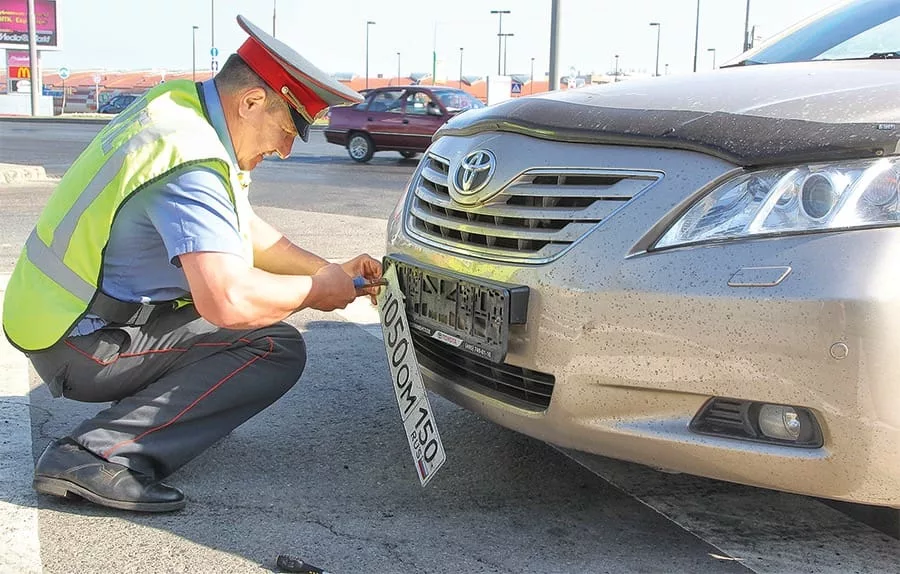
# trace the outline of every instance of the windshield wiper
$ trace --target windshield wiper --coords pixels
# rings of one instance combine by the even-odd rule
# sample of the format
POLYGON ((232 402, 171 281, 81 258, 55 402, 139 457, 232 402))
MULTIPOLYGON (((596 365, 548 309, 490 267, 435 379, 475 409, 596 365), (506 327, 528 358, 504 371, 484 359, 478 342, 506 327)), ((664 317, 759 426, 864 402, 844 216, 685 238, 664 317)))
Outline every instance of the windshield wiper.
POLYGON ((900 58, 900 51, 891 51, 887 52, 877 52, 867 56, 844 58, 835 58, 821 59, 817 61, 846 61, 878 59, 895 59, 900 58))
POLYGON ((870 55, 867 59, 889 59, 900 58, 900 52, 896 51, 890 52, 877 52, 870 55))
POLYGON ((743 60, 733 64, 720 66, 719 69, 725 69, 727 68, 738 67, 756 65, 760 64, 760 62, 752 61, 754 60, 743 60))

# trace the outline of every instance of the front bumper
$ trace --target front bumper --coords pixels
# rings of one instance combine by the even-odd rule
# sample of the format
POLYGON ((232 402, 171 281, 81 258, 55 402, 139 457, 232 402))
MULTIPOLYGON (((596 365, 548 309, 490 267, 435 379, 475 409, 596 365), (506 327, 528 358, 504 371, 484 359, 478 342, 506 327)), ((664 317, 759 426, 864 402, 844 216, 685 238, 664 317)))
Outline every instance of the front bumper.
MULTIPOLYGON (((399 211, 389 224, 389 252, 472 276, 527 285, 531 290, 527 325, 511 329, 508 364, 554 377, 552 396, 545 410, 524 405, 500 393, 422 368, 427 385, 447 398, 506 427, 561 446, 681 472, 796 493, 900 508, 900 356, 896 326, 900 321, 898 257, 900 253, 900 229, 894 228, 749 240, 649 252, 641 247, 687 194, 675 188, 686 183, 672 178, 607 220, 559 259, 543 265, 501 264, 425 245, 406 232, 399 211), (711 396, 799 406, 810 409, 822 429, 824 447, 801 448, 695 434, 688 425, 711 396), (728 285, 738 271, 761 266, 788 269, 783 281, 771 286, 728 285)), ((678 152, 701 164, 706 156, 678 152)))

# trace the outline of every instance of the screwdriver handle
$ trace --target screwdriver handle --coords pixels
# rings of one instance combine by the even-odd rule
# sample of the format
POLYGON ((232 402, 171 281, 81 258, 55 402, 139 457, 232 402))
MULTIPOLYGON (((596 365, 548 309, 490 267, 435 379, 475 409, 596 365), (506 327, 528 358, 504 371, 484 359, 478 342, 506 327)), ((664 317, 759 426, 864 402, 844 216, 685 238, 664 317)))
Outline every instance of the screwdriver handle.
POLYGON ((358 290, 366 287, 373 286, 384 286, 388 283, 383 279, 372 281, 366 280, 363 276, 354 277, 353 282, 354 287, 358 290))

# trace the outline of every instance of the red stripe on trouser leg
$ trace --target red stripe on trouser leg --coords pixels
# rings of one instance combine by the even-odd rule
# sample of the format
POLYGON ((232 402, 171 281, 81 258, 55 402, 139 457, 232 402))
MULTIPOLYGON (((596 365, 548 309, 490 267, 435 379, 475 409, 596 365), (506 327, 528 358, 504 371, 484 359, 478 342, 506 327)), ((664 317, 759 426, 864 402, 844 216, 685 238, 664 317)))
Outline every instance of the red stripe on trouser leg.
POLYGON ((142 433, 136 437, 116 444, 101 453, 102 457, 107 459, 115 453, 115 451, 125 446, 136 442, 152 433, 167 427, 174 423, 182 417, 194 407, 202 400, 208 396, 226 382, 258 360, 267 358, 274 351, 274 342, 271 337, 266 337, 269 343, 269 349, 262 355, 252 358, 230 373, 211 387, 199 397, 168 421, 158 426, 148 430, 142 433))
MULTIPOLYGON (((212 347, 219 346, 226 347, 235 344, 226 342, 222 343, 198 343, 187 348, 178 348, 156 349, 133 353, 122 353, 109 360, 105 361, 101 360, 82 350, 66 339, 64 342, 69 348, 97 364, 105 367, 111 365, 120 359, 125 358, 132 358, 156 354, 160 354, 176 352, 188 352, 194 347, 212 347)), ((240 339, 240 342, 249 343, 251 342, 244 339, 240 339)))

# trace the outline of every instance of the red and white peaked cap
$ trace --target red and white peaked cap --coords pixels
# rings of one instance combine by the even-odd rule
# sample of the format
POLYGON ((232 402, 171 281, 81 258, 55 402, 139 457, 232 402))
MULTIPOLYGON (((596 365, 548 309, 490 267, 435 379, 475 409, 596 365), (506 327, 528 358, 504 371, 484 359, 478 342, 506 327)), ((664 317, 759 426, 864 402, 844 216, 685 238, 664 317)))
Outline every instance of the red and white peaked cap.
POLYGON ((237 19, 239 26, 250 36, 236 52, 248 66, 269 86, 283 97, 289 105, 296 128, 303 141, 308 141, 309 126, 332 105, 355 103, 363 101, 362 96, 333 79, 284 43, 265 32, 240 14, 237 19))

